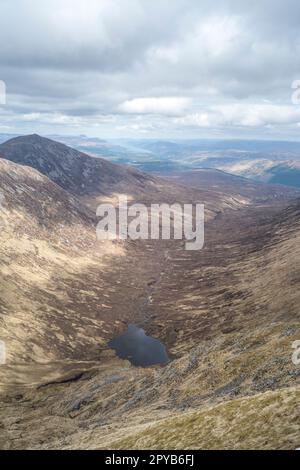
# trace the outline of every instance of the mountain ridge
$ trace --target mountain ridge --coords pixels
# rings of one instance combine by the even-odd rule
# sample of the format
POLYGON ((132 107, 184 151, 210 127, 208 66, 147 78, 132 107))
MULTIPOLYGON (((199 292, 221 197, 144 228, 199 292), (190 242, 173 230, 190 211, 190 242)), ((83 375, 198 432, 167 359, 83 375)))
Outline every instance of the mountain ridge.
POLYGON ((154 178, 144 174, 132 168, 115 164, 103 159, 94 157, 78 151, 59 142, 35 134, 27 136, 22 136, 14 138, 0 145, 0 155, 6 159, 16 163, 32 167, 51 179, 64 189, 75 195, 81 196, 97 194, 105 195, 110 194, 115 190, 120 191, 126 186, 127 190, 135 191, 143 189, 143 185, 149 185, 153 184, 154 178))

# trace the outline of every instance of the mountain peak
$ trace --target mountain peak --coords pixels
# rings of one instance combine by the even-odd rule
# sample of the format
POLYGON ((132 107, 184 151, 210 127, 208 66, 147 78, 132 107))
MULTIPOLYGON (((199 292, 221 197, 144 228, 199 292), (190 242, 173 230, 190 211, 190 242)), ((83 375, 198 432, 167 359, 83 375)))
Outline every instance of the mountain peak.
POLYGON ((8 140, 5 144, 21 144, 19 143, 25 144, 44 143, 44 144, 52 142, 54 142, 49 139, 38 134, 29 134, 27 135, 21 135, 8 140))
POLYGON ((139 190, 148 182, 152 190, 152 184, 153 178, 143 174, 132 168, 115 164, 101 158, 96 158, 88 155, 59 142, 41 136, 37 134, 33 134, 23 136, 15 137, 0 145, 0 155, 4 158, 12 162, 32 167, 44 175, 48 177, 62 188, 76 195, 82 196, 98 194, 109 194, 123 190, 132 191, 139 190))

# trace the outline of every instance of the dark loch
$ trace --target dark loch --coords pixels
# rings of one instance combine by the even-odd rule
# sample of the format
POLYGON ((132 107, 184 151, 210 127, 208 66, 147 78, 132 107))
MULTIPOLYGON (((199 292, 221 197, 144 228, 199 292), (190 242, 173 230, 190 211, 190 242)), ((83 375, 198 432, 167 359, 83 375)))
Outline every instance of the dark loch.
POLYGON ((115 350, 119 358, 129 360, 134 366, 145 367, 155 365, 165 365, 170 361, 165 346, 160 341, 145 334, 144 330, 130 323, 126 332, 110 341, 109 346, 110 348, 115 350))

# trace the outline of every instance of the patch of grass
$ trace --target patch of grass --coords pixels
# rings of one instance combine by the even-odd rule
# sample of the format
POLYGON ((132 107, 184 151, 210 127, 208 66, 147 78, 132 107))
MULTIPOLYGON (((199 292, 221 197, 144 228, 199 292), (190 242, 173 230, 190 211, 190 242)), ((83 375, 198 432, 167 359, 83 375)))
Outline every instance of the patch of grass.
POLYGON ((153 424, 142 431, 112 443, 112 449, 164 449, 168 450, 183 449, 294 449, 300 445, 299 431, 300 427, 300 415, 297 406, 297 398, 299 404, 300 388, 295 387, 274 392, 269 392, 228 402, 196 412, 188 413, 153 424))

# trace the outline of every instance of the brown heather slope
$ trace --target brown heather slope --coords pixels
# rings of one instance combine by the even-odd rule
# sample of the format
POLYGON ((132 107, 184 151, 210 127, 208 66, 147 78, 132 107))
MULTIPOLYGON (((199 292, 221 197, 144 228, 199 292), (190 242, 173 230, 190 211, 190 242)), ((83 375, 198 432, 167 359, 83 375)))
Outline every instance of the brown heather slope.
POLYGON ((88 372, 64 383, 53 383, 43 387, 21 387, 3 392, 0 416, 2 429, 0 444, 1 448, 80 448, 84 449, 99 448, 149 448, 153 449, 230 448, 292 449, 299 446, 300 413, 299 408, 299 368, 291 363, 292 342, 300 337, 299 312, 299 202, 284 208, 275 206, 265 207, 251 207, 238 211, 228 211, 207 224, 205 251, 188 253, 180 247, 166 247, 168 257, 163 274, 151 290, 150 298, 143 299, 144 293, 137 303, 142 309, 147 332, 166 341, 174 360, 164 368, 136 368, 107 354, 88 372))
MULTIPOLYGON (((205 199, 209 208, 205 249, 199 252, 186 252, 181 242, 159 242, 97 243, 95 239, 95 218, 74 197, 34 170, 0 160, 1 221, 0 248, 0 337, 7 341, 8 364, 0 367, 0 449, 57 448, 285 448, 299 447, 299 368, 291 362, 293 340, 300 339, 299 304, 299 202, 287 203, 284 196, 269 197, 255 203, 235 188, 232 195, 227 191, 187 189, 159 180, 160 191, 136 193, 132 200, 150 202, 187 202, 205 199), (135 321, 143 325, 147 332, 165 342, 173 359, 166 367, 138 368, 116 358, 106 347, 107 340, 126 327, 126 323, 135 321)), ((105 196, 112 199, 119 186, 105 196)))
POLYGON ((219 405, 204 407, 200 410, 182 414, 172 418, 165 419, 146 427, 142 427, 136 432, 131 431, 131 435, 110 442, 110 449, 152 449, 179 450, 184 449, 189 450, 202 449, 217 450, 221 449, 230 450, 288 449, 294 450, 299 442, 299 411, 296 407, 300 399, 300 389, 295 387, 273 392, 269 392, 245 398, 228 401, 219 405))
POLYGON ((247 208, 242 211, 224 213, 207 225, 205 250, 192 254, 170 252, 170 265, 174 267, 162 280, 159 287, 153 295, 149 314, 154 313, 148 331, 161 331, 160 336, 168 345, 171 352, 176 356, 182 356, 193 349, 193 372, 190 383, 185 382, 175 391, 179 398, 182 394, 190 403, 201 401, 202 397, 212 393, 220 396, 259 392, 296 383, 299 379, 299 372, 291 363, 292 342, 300 337, 300 315, 299 311, 300 297, 300 203, 296 203, 285 209, 247 208), (160 317, 154 317, 159 305, 160 317))
MULTIPOLYGON (((54 375, 58 376, 70 367, 66 362, 98 360, 107 340, 125 327, 123 322, 129 321, 133 314, 133 304, 158 268, 151 268, 154 261, 132 244, 124 245, 112 242, 96 242, 96 217, 72 196, 35 170, 0 159, 0 187, 1 197, 0 220, 1 227, 0 238, 0 338, 7 344, 7 366, 0 367, 0 382, 32 382, 31 371, 34 363, 54 363, 61 362, 61 366, 54 365, 54 375), (133 251, 135 256, 143 262, 131 273, 130 266, 133 251), (27 378, 27 367, 31 374, 27 378), (150 272, 145 271, 148 264, 150 272)), ((43 380, 43 367, 40 373, 34 374, 34 381, 43 380)))
POLYGON ((95 158, 71 148, 61 143, 33 134, 35 135, 22 136, 12 139, 0 145, 0 155, 6 159, 18 164, 30 166, 46 176, 61 187, 69 192, 78 196, 96 196, 103 195, 130 190, 133 194, 150 191, 155 184, 155 178, 144 174, 132 168, 114 164, 106 160, 99 158, 95 158))
MULTIPOLYGON (((0 379, 5 383, 38 381, 49 376, 49 370, 55 369, 54 376, 58 377, 73 366, 74 362, 93 362, 99 360, 107 341, 124 329, 124 323, 139 317, 139 302, 143 303, 153 279, 158 279, 166 261, 166 245, 135 243, 96 242, 96 228, 97 220, 93 212, 79 202, 78 198, 64 190, 42 174, 30 167, 16 164, 0 158, 1 223, 0 244, 0 338, 7 343, 7 366, 0 368, 0 379), (32 375, 33 363, 47 363, 46 374, 40 369, 32 375)), ((244 201, 209 192, 186 190, 182 187, 157 179, 156 195, 141 193, 137 200, 145 202, 207 201, 207 217, 212 218, 219 212, 229 207, 240 207, 244 201)), ((46 149, 38 161, 43 161, 45 153, 49 158, 47 139, 38 138, 39 142, 45 143, 46 149)), ((115 200, 114 192, 102 200, 115 200)), ((112 165, 113 172, 119 173, 118 166, 112 165)), ((56 160, 65 158, 63 154, 55 156, 56 160)), ((32 139, 31 135, 28 139, 31 146, 32 139)))

